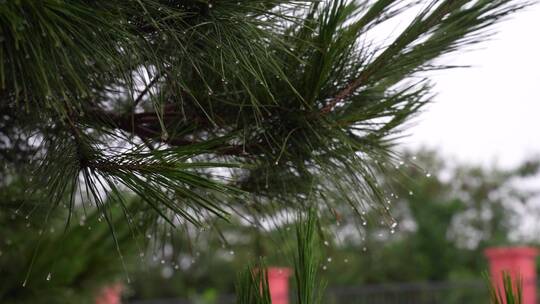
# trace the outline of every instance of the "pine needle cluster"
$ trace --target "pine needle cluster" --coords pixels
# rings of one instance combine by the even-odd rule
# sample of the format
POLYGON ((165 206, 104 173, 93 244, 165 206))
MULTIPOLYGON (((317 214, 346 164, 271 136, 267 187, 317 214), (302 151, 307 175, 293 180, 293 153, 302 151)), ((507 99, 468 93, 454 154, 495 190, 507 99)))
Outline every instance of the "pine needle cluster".
MULTIPOLYGON (((308 195, 326 203, 322 210, 347 205, 358 214, 373 203, 384 201, 385 193, 379 186, 378 176, 399 161, 391 150, 405 123, 432 99, 431 84, 423 72, 450 67, 436 64, 439 57, 485 39, 492 24, 529 3, 509 0, 352 1, 336 0, 315 1, 257 0, 158 0, 106 1, 21 0, 0 2, 0 156, 4 171, 26 169, 34 184, 29 190, 46 192, 44 203, 54 207, 65 201, 70 213, 83 201, 91 201, 106 216, 106 199, 125 206, 121 193, 128 190, 140 196, 148 208, 173 225, 181 223, 203 225, 208 218, 227 218, 232 214, 250 215, 273 214, 279 210, 304 210, 309 207, 308 195), (385 40, 374 38, 384 25, 410 15, 414 16, 385 40)), ((0 177, 3 183, 9 183, 9 177, 0 177)))

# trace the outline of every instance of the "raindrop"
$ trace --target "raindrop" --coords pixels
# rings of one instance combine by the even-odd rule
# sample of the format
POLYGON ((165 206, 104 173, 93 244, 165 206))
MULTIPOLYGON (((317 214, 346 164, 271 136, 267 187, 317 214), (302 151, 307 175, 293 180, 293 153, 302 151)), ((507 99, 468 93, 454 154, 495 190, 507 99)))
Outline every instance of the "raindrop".
POLYGON ((322 269, 325 270, 327 269, 327 266, 325 265, 323 265, 322 269))
POLYGON ((208 8, 212 8, 213 6, 210 2, 208 5, 208 8))
POLYGON ((50 271, 47 275, 46 280, 49 281, 51 280, 51 275, 50 271))
POLYGON ((411 197, 413 195, 413 191, 409 191, 408 193, 411 197))
POLYGON ((328 241, 324 241, 324 244, 325 246, 329 246, 329 242, 328 241))
POLYGON ((398 223, 397 222, 393 222, 390 227, 391 229, 395 229, 397 227, 398 223))
POLYGON ((362 226, 367 226, 367 221, 363 221, 362 224, 362 226))
POLYGON ((329 256, 327 259, 328 262, 331 262, 332 260, 331 256, 330 258, 329 256))
POLYGON ((160 262, 161 264, 165 264, 165 260, 162 259, 160 262))
POLYGON ((428 174, 427 172, 425 176, 428 178, 432 177, 431 176, 431 173, 428 172, 428 174))
POLYGON ((234 255, 235 253, 235 252, 231 250, 229 253, 230 255, 234 255))
POLYGON ((391 229, 390 232, 392 234, 394 234, 395 233, 395 229, 391 229))
POLYGON ((344 259, 344 263, 348 263, 348 259, 344 259))
POLYGON ((363 247, 362 250, 363 252, 367 252, 367 247, 363 247))

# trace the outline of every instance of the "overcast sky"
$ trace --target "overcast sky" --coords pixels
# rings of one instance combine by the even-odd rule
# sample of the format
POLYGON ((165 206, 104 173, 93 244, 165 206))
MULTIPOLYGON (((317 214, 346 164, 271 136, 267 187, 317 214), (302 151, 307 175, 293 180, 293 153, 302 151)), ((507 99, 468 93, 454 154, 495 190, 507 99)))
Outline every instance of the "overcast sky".
POLYGON ((478 163, 489 165, 496 163, 506 167, 515 165, 528 157, 540 154, 540 104, 539 100, 540 76, 540 5, 536 5, 497 26, 498 33, 489 41, 475 47, 475 51, 455 53, 451 56, 453 64, 474 65, 470 68, 438 72, 434 78, 438 95, 426 111, 416 118, 413 127, 407 130, 410 136, 402 141, 404 147, 418 147, 423 146, 435 148, 446 156, 470 163, 478 163))

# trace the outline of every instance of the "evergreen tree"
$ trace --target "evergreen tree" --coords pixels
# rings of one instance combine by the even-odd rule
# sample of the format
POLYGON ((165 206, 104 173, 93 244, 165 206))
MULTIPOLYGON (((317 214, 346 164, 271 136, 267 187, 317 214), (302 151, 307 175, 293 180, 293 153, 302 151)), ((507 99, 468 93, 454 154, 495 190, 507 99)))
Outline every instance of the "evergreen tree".
MULTIPOLYGON (((172 225, 205 226, 206 220, 218 217, 227 219, 234 213, 256 223, 258 213, 275 215, 285 208, 290 212, 304 210, 314 202, 326 202, 319 210, 332 212, 334 205, 348 204, 358 215, 373 203, 386 199, 378 180, 387 167, 400 161, 391 150, 405 122, 433 98, 425 71, 451 67, 437 64, 436 58, 486 38, 490 25, 529 3, 509 0, 352 1, 218 0, 166 0, 103 1, 21 0, 0 3, 0 159, 3 171, 0 182, 8 185, 14 172, 24 172, 32 182, 27 193, 43 192, 42 204, 52 211, 63 204, 68 210, 66 220, 68 227, 73 213, 86 201, 91 202, 109 223, 114 222, 108 206, 121 205, 128 221, 132 218, 122 194, 126 189, 138 195, 150 210, 172 225), (412 16, 408 24, 382 42, 376 39, 384 25, 401 16, 412 16), (330 195, 338 195, 340 199, 324 200, 330 195)), ((392 220, 383 205, 374 205, 388 221, 392 220)), ((19 207, 5 206, 3 211, 15 214, 19 207)))

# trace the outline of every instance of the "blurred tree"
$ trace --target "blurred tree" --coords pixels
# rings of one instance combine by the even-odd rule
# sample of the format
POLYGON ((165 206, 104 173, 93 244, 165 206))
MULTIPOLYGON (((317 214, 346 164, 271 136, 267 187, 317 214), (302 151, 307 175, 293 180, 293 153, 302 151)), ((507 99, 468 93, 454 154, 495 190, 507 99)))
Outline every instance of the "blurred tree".
MULTIPOLYGON (((423 150, 413 153, 405 153, 403 159, 408 160, 385 179, 386 189, 394 189, 392 197, 397 197, 391 210, 399 224, 393 233, 384 225, 380 225, 378 215, 365 214, 367 225, 359 228, 349 224, 355 222, 357 216, 341 214, 338 226, 335 217, 320 218, 329 225, 321 227, 329 245, 325 246, 323 264, 327 268, 323 272, 332 286, 340 286, 364 284, 382 284, 392 282, 437 281, 480 279, 487 266, 483 254, 485 247, 495 245, 506 245, 511 243, 510 232, 516 229, 521 215, 515 213, 515 204, 526 204, 530 198, 538 194, 536 190, 522 189, 519 182, 537 176, 539 161, 533 160, 511 169, 488 168, 459 164, 445 160, 432 151, 423 150)), ((186 260, 185 271, 165 278, 162 274, 163 265, 155 263, 135 276, 134 295, 138 298, 149 298, 161 296, 177 297, 200 293, 208 286, 219 293, 232 293, 235 270, 241 268, 245 261, 264 255, 271 265, 291 266, 290 256, 293 252, 294 236, 286 226, 279 230, 273 229, 263 232, 252 227, 243 227, 239 222, 219 226, 222 233, 228 241, 227 247, 222 247, 224 240, 211 233, 201 233, 200 240, 211 254, 194 249, 193 253, 170 257, 174 261, 186 260)))
MULTIPOLYGON (((140 258, 137 252, 144 252, 142 248, 145 242, 144 233, 151 222, 150 217, 136 217, 141 220, 136 227, 130 227, 121 214, 120 208, 114 207, 109 215, 111 219, 110 227, 105 222, 101 213, 95 211, 77 215, 77 225, 65 231, 65 218, 60 214, 51 215, 45 205, 41 204, 41 197, 36 193, 30 198, 24 194, 27 184, 24 180, 14 179, 10 185, 0 187, 0 208, 5 211, 10 210, 14 212, 0 212, 0 232, 2 239, 0 246, 0 303, 94 303, 94 299, 102 287, 106 284, 124 280, 128 269, 126 265, 135 265, 132 260, 140 258), (114 240, 111 236, 110 228, 114 229, 114 240), (27 214, 28 217, 16 216, 14 214, 27 214)), ((129 206, 132 211, 137 211, 129 206)), ((130 202, 128 206, 134 205, 130 202)))

